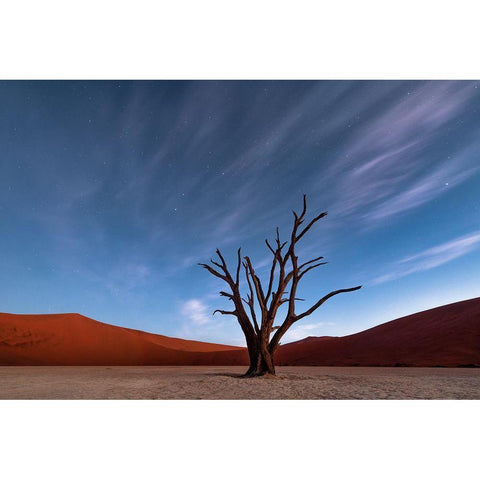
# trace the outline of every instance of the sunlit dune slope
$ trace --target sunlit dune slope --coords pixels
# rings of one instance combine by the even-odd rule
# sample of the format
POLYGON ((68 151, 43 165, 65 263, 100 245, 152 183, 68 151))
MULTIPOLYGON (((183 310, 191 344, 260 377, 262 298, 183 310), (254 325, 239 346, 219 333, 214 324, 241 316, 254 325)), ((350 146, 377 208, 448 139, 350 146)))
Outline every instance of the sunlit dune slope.
POLYGON ((217 364, 216 356, 218 352, 224 352, 222 360, 235 365, 242 361, 246 355, 242 348, 172 338, 105 324, 77 314, 21 315, 0 313, 0 364, 8 365, 178 365, 217 364))

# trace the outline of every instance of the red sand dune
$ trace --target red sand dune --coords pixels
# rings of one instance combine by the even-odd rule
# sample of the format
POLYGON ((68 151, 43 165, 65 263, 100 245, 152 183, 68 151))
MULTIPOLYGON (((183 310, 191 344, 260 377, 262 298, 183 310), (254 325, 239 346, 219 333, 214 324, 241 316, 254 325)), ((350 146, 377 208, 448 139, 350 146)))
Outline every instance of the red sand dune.
POLYGON ((23 315, 0 313, 0 365, 203 365, 217 365, 226 360, 233 365, 246 363, 246 354, 243 348, 199 342, 167 337, 101 323, 84 316, 72 313, 66 314, 23 315), (219 352, 225 353, 221 360, 215 359, 219 352), (230 352, 234 355, 230 359, 230 352))
MULTIPOLYGON (((0 313, 0 365, 247 365, 247 353, 243 348, 173 338, 105 324, 77 314, 23 315, 0 313)), ((480 365, 480 297, 429 310, 395 320, 353 335, 342 337, 309 337, 303 340, 281 346, 274 359, 278 365, 298 365, 393 366, 397 365, 420 366, 445 366, 480 365)))
POLYGON ((432 309, 397 319, 355 334, 343 337, 309 337, 300 341, 284 345, 278 352, 275 360, 278 365, 287 365, 390 366, 480 366, 480 297, 432 309))

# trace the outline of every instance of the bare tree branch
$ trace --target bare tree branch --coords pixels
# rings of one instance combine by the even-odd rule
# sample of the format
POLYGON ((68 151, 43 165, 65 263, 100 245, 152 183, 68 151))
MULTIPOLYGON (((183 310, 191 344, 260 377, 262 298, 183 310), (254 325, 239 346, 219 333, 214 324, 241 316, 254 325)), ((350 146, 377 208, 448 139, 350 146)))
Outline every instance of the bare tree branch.
POLYGON ((296 238, 296 242, 298 242, 313 225, 322 218, 326 216, 327 214, 327 212, 323 212, 320 214, 312 220, 311 221, 301 232, 296 238))
POLYGON ((221 297, 222 296, 229 298, 231 300, 233 299, 234 295, 224 291, 220 291, 219 293, 221 297))
POLYGON ((241 266, 241 248, 239 248, 237 252, 237 261, 236 278, 236 282, 237 288, 239 285, 239 278, 241 266))
POLYGON ((302 221, 305 216, 307 208, 306 195, 307 194, 303 194, 303 207, 302 212, 300 216, 300 218, 302 221))
POLYGON ((302 264, 298 267, 300 270, 307 265, 318 261, 324 258, 323 256, 319 256, 302 264))
POLYGON ((360 289, 361 287, 362 286, 358 286, 354 287, 345 289, 341 289, 334 291, 331 292, 323 297, 316 303, 313 306, 303 313, 297 316, 296 317, 295 321, 297 321, 311 314, 330 298, 338 294, 343 293, 355 291, 360 289))
POLYGON ((220 278, 228 283, 227 277, 214 269, 207 264, 200 263, 197 265, 199 265, 206 269, 213 275, 219 278, 220 278))
POLYGON ((247 264, 248 269, 247 270, 247 274, 249 274, 252 281, 255 287, 257 298, 259 305, 262 310, 266 310, 265 297, 261 285, 259 278, 256 276, 255 271, 252 266, 250 258, 248 257, 244 257, 247 264))
POLYGON ((247 282, 250 292, 251 293, 247 296, 248 300, 246 303, 247 303, 250 309, 251 316, 254 324, 255 330, 258 334, 260 331, 257 321, 254 304, 254 297, 252 285, 249 276, 247 263, 246 262, 242 265, 244 265, 246 276, 247 282))
MULTIPOLYGON (((281 300, 280 301, 279 303, 280 305, 289 301, 291 300, 289 298, 285 298, 281 300)), ((305 299, 295 297, 294 300, 297 301, 305 301, 305 299)))
POLYGON ((280 253, 278 250, 274 253, 274 257, 272 261, 272 265, 271 267, 269 281, 268 286, 267 293, 265 297, 265 304, 267 304, 271 293, 275 276, 275 271, 277 263, 278 255, 279 257, 280 253))
POLYGON ((293 210, 292 211, 294 215, 295 219, 295 222, 299 225, 302 223, 306 213, 307 208, 306 201, 306 196, 304 193, 303 198, 303 207, 300 216, 293 210))
POLYGON ((312 265, 299 274, 299 279, 300 279, 309 271, 320 266, 325 265, 329 262, 321 262, 313 265, 312 265))
POLYGON ((237 311, 228 311, 216 309, 213 313, 214 316, 216 312, 218 312, 225 315, 232 315, 236 316, 237 315, 237 311))
POLYGON ((210 262, 214 265, 218 267, 223 270, 224 269, 223 265, 220 264, 212 259, 210 259, 210 262))
POLYGON ((265 242, 267 246, 274 256, 276 255, 276 251, 273 249, 268 241, 268 239, 265 239, 265 242))
POLYGON ((216 252, 217 254, 221 260, 223 267, 226 271, 227 267, 227 266, 224 258, 221 253, 219 249, 217 247, 216 252))
POLYGON ((216 249, 216 252, 221 261, 221 265, 217 264, 219 263, 213 262, 217 265, 223 270, 229 282, 233 283, 233 280, 229 271, 225 260, 219 249, 216 249))

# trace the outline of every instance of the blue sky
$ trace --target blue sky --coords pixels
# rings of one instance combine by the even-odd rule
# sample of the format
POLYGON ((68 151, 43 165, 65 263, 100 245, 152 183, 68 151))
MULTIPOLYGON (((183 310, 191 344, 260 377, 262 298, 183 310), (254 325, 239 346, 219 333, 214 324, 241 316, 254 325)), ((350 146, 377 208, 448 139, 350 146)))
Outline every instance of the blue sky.
POLYGON ((292 221, 291 208, 300 208, 302 193, 307 194, 310 214, 325 210, 329 213, 306 238, 299 253, 305 260, 323 254, 330 263, 303 278, 299 294, 307 306, 330 290, 362 284, 362 290, 333 298, 289 333, 284 341, 315 335, 345 335, 420 310, 480 295, 480 82, 312 81, 101 82, 97 81, 33 82, 0 81, 0 212, 2 231, 0 238, 0 311, 21 313, 78 312, 104 322, 185 338, 242 344, 241 331, 233 317, 211 317, 213 309, 226 307, 226 300, 217 296, 224 285, 195 264, 209 260, 218 246, 232 263, 239 245, 250 256, 260 273, 267 274, 269 257, 263 238, 272 238, 277 225, 286 238, 292 221))

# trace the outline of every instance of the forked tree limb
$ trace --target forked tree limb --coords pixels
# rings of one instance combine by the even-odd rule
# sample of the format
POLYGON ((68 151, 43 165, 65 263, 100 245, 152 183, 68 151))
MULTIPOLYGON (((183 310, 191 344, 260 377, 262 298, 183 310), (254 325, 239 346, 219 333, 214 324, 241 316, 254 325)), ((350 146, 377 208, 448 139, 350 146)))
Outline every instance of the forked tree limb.
POLYGON ((209 264, 198 263, 199 266, 201 266, 211 273, 213 275, 219 278, 220 278, 228 283, 227 278, 226 276, 220 273, 208 265, 209 264))
POLYGON ((320 214, 311 221, 301 232, 296 238, 296 242, 298 242, 307 232, 316 222, 327 215, 327 212, 323 212, 320 214))

